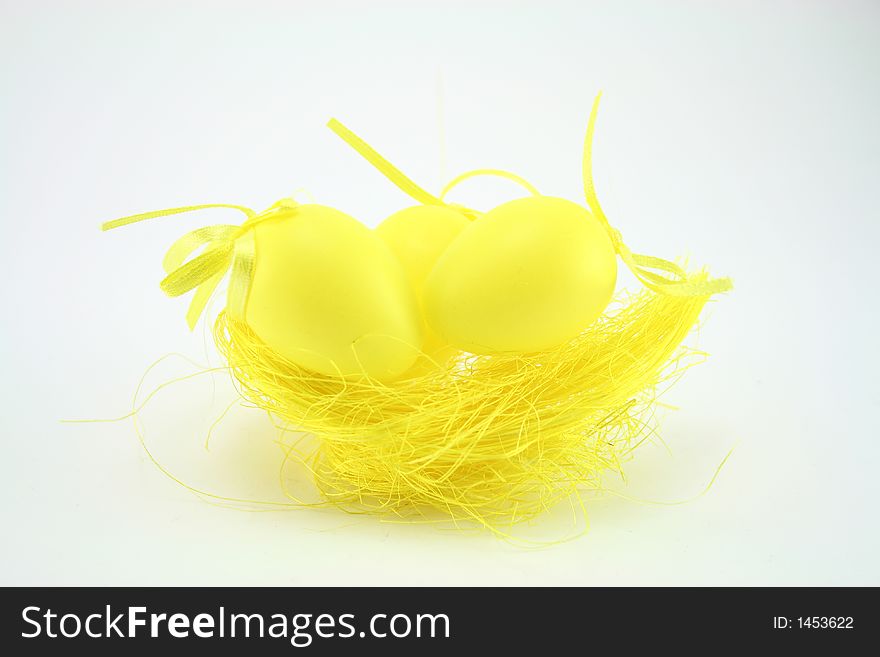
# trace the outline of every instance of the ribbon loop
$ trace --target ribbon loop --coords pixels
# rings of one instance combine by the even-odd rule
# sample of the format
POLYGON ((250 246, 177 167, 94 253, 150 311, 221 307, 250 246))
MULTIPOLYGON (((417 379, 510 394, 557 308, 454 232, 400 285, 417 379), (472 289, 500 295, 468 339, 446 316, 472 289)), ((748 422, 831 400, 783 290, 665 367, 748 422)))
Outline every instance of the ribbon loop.
POLYGON ((160 287, 167 295, 172 297, 179 296, 195 288, 214 276, 227 270, 231 261, 233 244, 229 242, 220 242, 209 248, 202 254, 188 261, 168 274, 160 283, 160 287))
POLYGON ((465 181, 472 178, 482 176, 490 176, 505 179, 511 181, 525 189, 534 196, 541 196, 540 192, 530 183, 522 177, 507 171, 498 169, 477 169, 462 173, 446 184, 440 194, 439 198, 445 202, 446 195, 454 188, 465 181))
POLYGON ((196 229, 182 236, 168 249, 163 260, 163 268, 166 273, 170 273, 179 267, 198 249, 211 243, 230 241, 240 226, 234 225, 214 225, 196 229))

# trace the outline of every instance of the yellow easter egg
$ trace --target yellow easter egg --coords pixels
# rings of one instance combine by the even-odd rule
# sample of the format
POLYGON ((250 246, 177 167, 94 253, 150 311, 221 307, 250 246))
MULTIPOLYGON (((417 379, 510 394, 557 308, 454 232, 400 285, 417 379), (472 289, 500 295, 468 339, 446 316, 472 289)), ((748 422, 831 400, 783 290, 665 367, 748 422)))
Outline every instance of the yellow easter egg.
MULTIPOLYGON (((414 290, 420 306, 423 293, 424 283, 436 262, 450 244, 470 222, 464 215, 448 207, 433 205, 421 205, 404 209, 388 217, 376 228, 376 232, 388 245, 400 261, 414 290)), ((420 358, 408 374, 415 376, 422 374, 443 363, 460 351, 428 328, 425 320, 425 335, 422 349, 426 357, 420 358)))
POLYGON ((245 319, 256 335, 274 351, 303 367, 323 374, 353 377, 364 374, 383 381, 394 380, 414 363, 422 344, 422 322, 414 293, 399 261, 375 232, 342 212, 321 205, 302 205, 278 217, 265 220, 255 225, 255 265, 247 300, 245 319))
POLYGON ((425 281, 436 262, 449 245, 470 222, 465 216, 449 207, 434 205, 420 205, 407 208, 392 215, 386 219, 376 228, 376 232, 389 246, 401 262, 418 295, 420 295, 425 281))
POLYGON ((541 351, 555 347, 573 338, 600 316, 611 300, 616 282, 616 255, 612 243, 603 226, 583 207, 562 198, 535 196, 509 202, 495 208, 467 226, 442 254, 425 282, 423 302, 428 323, 440 336, 461 349, 480 354, 541 351))

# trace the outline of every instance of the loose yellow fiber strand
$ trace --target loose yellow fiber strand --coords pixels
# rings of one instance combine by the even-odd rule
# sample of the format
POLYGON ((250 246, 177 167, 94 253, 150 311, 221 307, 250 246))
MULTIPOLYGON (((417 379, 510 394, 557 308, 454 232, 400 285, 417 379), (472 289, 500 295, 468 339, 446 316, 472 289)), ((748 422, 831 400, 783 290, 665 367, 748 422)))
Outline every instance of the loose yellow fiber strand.
MULTIPOLYGON (((187 356, 179 353, 170 353, 157 359, 145 370, 136 387, 131 400, 131 410, 123 415, 111 418, 65 419, 60 422, 69 424, 92 423, 113 423, 128 419, 132 420, 138 440, 151 463, 165 476, 201 499, 211 504, 239 510, 259 512, 274 511, 288 511, 301 508, 306 504, 294 504, 289 502, 243 498, 217 494, 188 484, 174 474, 159 461, 147 444, 145 435, 140 422, 140 414, 152 399, 160 393, 174 385, 203 376, 228 371, 228 367, 207 367, 197 363, 187 356), (197 367, 197 371, 162 382, 155 387, 141 399, 141 392, 148 376, 157 366, 172 357, 181 359, 197 367)), ((209 429, 205 445, 206 449, 210 435, 232 406, 231 404, 219 418, 214 421, 209 429)), ((232 404, 240 403, 240 399, 232 404)))

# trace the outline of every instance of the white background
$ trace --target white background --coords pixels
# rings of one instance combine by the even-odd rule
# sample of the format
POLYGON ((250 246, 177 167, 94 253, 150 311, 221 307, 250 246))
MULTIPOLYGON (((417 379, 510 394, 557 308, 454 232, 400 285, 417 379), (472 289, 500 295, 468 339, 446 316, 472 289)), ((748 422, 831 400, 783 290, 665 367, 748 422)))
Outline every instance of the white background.
MULTIPOLYGON (((3 270, 0 577, 1 584, 880 584, 878 501, 877 190, 880 156, 880 9, 872 2, 419 3, 259 2, 4 2, 0 19, 0 260, 3 270), (166 299, 157 287, 163 250, 187 229, 238 219, 222 212, 164 219, 101 235, 99 222, 135 212, 198 202, 241 203, 259 209, 299 187, 372 225, 410 202, 323 127, 329 116, 339 117, 425 186, 436 191, 447 176, 474 167, 503 167, 525 176, 544 192, 579 200, 581 141, 592 97, 605 91, 595 145, 596 180, 608 214, 635 250, 666 257, 685 255, 735 279, 736 290, 714 303, 697 343, 713 355, 671 391, 663 435, 670 449, 647 445, 629 466, 628 496, 677 501, 700 492, 729 448, 738 445, 710 493, 689 504, 665 507, 610 498, 590 504, 591 532, 577 540, 541 550, 524 550, 479 532, 458 533, 324 512, 244 513, 206 504, 161 475, 144 455, 130 423, 65 425, 59 419, 125 414, 137 381, 151 362, 168 351, 218 363, 204 331, 186 332, 183 301, 166 299)), ((164 390, 143 413, 148 440, 162 462, 187 481, 223 493, 279 499, 277 446, 262 414, 234 408, 203 450, 204 433, 233 395, 227 379, 203 377, 164 390)), ((486 208, 517 193, 504 182, 487 181, 463 187, 458 199, 486 208)), ((570 528, 562 511, 524 529, 530 537, 553 539, 570 528)), ((194 370, 182 360, 168 360, 148 380, 148 386, 194 370)))

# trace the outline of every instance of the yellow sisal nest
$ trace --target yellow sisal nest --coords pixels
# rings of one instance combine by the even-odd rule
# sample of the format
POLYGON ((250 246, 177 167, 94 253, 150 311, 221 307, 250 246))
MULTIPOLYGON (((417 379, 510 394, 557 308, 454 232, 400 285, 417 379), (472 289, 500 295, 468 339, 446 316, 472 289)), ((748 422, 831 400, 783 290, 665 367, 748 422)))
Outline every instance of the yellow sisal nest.
POLYGON ((330 502, 351 510, 419 515, 428 506, 456 520, 468 520, 494 528, 528 519, 580 490, 598 490, 605 471, 618 471, 632 450, 648 433, 655 387, 685 369, 681 344, 698 319, 708 296, 674 297, 644 291, 557 350, 525 356, 463 356, 429 374, 389 384, 366 381, 355 382, 311 373, 274 354, 242 323, 221 314, 215 323, 215 340, 245 398, 291 425, 315 434, 320 440, 318 449, 306 461, 323 496, 330 502))

